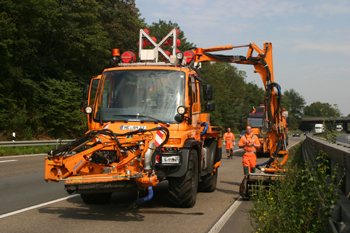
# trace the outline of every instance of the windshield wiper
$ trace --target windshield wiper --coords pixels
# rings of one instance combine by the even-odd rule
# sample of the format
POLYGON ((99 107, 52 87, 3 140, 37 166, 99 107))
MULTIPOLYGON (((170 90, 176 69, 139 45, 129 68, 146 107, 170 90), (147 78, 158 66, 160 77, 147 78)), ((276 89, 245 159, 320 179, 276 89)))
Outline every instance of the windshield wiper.
POLYGON ((138 115, 134 114, 136 115, 128 114, 124 114, 126 115, 112 115, 115 116, 119 116, 134 117, 140 117, 149 118, 155 120, 155 123, 159 123, 158 122, 168 125, 167 126, 171 125, 169 123, 158 119, 147 115, 138 115))

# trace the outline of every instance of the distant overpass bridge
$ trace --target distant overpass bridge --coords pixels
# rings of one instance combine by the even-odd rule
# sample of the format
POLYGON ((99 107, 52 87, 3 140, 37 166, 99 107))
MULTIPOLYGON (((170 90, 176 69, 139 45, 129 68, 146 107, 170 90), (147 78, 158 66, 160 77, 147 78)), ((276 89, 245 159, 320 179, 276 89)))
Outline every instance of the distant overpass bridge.
POLYGON ((329 122, 343 123, 343 129, 346 131, 348 131, 348 123, 350 123, 350 117, 329 117, 331 118, 323 117, 303 117, 302 120, 302 122, 309 123, 315 123, 313 124, 319 123, 323 123, 325 121, 326 123, 329 122))

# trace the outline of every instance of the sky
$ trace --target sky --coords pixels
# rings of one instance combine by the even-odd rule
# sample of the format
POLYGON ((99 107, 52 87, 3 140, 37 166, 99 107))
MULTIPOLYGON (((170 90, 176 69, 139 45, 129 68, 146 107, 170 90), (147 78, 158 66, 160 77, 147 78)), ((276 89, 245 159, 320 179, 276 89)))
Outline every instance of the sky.
MULTIPOLYGON (((293 89, 303 97, 308 105, 318 101, 332 105, 336 104, 341 113, 346 117, 350 112, 350 0, 236 0, 136 0, 136 6, 140 11, 141 16, 148 25, 161 20, 177 23, 189 42, 203 48, 226 45, 232 45, 236 46, 254 43, 262 49, 265 42, 271 42, 273 47, 273 59, 274 81, 280 85, 283 91, 293 89)), ((259 74, 253 72, 255 67, 248 65, 233 64, 240 70, 246 71, 247 76, 246 81, 254 83, 263 88, 263 84, 259 74)), ((235 55, 246 55, 247 48, 221 52, 216 54, 235 55)))

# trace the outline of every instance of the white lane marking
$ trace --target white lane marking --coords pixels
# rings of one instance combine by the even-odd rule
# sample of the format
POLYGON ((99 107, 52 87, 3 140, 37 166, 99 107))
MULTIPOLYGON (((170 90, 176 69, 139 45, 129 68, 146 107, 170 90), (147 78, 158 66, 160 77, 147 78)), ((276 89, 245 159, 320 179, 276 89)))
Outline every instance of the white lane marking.
POLYGON ((21 155, 6 156, 0 156, 0 159, 13 158, 28 157, 39 156, 48 155, 45 153, 41 153, 43 154, 35 154, 21 155))
POLYGON ((292 148, 293 147, 297 144, 301 142, 300 140, 299 142, 297 142, 287 148, 288 149, 292 148))
POLYGON ((218 233, 226 223, 239 206, 242 202, 243 200, 240 196, 230 207, 221 217, 211 229, 208 233, 218 233))
POLYGON ((74 195, 73 195, 58 199, 44 203, 33 206, 19 210, 15 211, 5 214, 0 215, 0 219, 3 218, 17 214, 30 210, 34 209, 47 205, 62 201, 75 197, 80 195, 81 194, 76 194, 74 195))
POLYGON ((0 163, 10 162, 19 161, 17 160, 7 160, 3 161, 0 161, 0 163))

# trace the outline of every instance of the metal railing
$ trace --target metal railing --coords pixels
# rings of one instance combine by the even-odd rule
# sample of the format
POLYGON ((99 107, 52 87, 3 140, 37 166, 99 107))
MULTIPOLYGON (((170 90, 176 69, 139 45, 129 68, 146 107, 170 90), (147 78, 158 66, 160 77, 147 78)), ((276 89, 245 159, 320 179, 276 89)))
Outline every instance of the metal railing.
POLYGON ((0 147, 14 147, 33 146, 47 146, 56 145, 56 147, 70 142, 70 141, 74 141, 74 139, 71 139, 63 140, 59 138, 56 140, 50 140, 24 141, 0 141, 0 147))
POLYGON ((330 230, 335 233, 335 232, 340 233, 350 232, 350 199, 349 201, 350 193, 350 145, 345 143, 330 143, 325 139, 316 136, 308 135, 306 140, 303 146, 303 153, 304 159, 310 160, 312 164, 316 165, 316 158, 318 154, 321 150, 326 153, 330 162, 330 167, 329 176, 335 175, 335 174, 332 174, 336 165, 338 165, 338 171, 342 171, 341 174, 336 174, 336 180, 337 184, 341 181, 341 185, 338 191, 339 199, 333 209, 331 213, 331 218, 329 222, 330 230))

